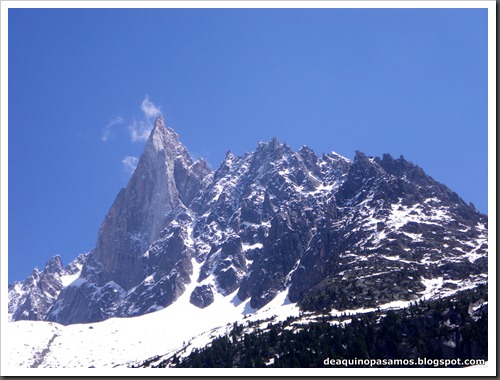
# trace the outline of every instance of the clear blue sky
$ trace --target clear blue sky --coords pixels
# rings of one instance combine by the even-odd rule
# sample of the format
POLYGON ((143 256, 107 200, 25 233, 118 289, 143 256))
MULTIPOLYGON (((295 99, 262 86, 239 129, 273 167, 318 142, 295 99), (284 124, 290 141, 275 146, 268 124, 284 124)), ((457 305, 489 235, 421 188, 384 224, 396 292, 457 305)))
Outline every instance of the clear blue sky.
POLYGON ((332 151, 353 159, 355 149, 377 157, 387 152, 397 157, 402 154, 483 212, 487 212, 487 9, 431 9, 229 10, 9 9, 9 282, 26 277, 36 265, 41 268, 50 257, 60 253, 65 263, 94 247, 99 226, 121 187, 125 186, 130 175, 129 167, 145 146, 141 136, 159 109, 193 156, 202 156, 216 169, 229 148, 238 155, 255 149, 259 141, 275 137, 296 149, 305 144, 319 154, 332 151))

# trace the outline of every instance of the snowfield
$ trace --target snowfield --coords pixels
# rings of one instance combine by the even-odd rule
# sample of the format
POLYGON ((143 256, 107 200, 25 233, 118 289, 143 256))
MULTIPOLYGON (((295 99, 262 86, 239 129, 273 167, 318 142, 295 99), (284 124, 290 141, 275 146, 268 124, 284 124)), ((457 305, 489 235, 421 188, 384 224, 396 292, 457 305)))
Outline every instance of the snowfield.
MULTIPOLYGON (((215 337, 223 334, 236 321, 240 321, 251 314, 251 320, 264 319, 276 316, 277 320, 285 319, 289 316, 296 316, 300 313, 298 307, 287 300, 286 291, 282 292, 265 307, 256 312, 249 305, 250 299, 242 303, 236 295, 237 291, 225 297, 216 292, 214 303, 202 310, 189 302, 189 297, 197 282, 192 281, 183 294, 174 304, 162 310, 141 316, 128 318, 113 318, 102 322, 64 326, 53 322, 35 321, 21 321, 8 323, 6 332, 9 352, 7 366, 14 368, 53 368, 126 367, 157 355, 163 355, 180 350, 189 342, 190 351, 195 347, 203 347, 215 337)), ((195 266, 193 278, 197 278, 200 268, 199 264, 195 266)))
MULTIPOLYGON (((189 303, 189 296, 197 283, 193 281, 179 299, 173 304, 165 309, 141 316, 128 318, 113 318, 102 322, 64 326, 53 322, 35 321, 21 321, 8 323, 4 331, 8 349, 6 363, 9 370, 27 369, 23 373, 29 374, 33 368, 79 369, 79 374, 82 369, 90 368, 113 369, 112 374, 120 368, 129 371, 156 371, 152 369, 127 369, 132 365, 141 363, 147 359, 159 356, 159 360, 171 356, 175 353, 178 357, 184 357, 190 354, 193 349, 204 347, 214 338, 229 333, 234 322, 263 321, 262 327, 267 326, 270 318, 275 322, 284 320, 290 316, 301 316, 297 305, 289 301, 287 296, 288 290, 281 291, 268 305, 259 310, 252 309, 249 305, 250 299, 242 303, 237 297, 236 292, 225 297, 218 293, 214 302, 203 310, 189 303)), ((420 299, 429 299, 440 295, 438 284, 441 280, 423 280, 427 288, 421 295, 420 299)), ((332 310, 331 315, 336 316, 341 314, 352 315, 374 311, 374 308, 339 311, 332 310)), ((398 301, 379 306, 381 310, 397 309, 409 306, 409 302, 398 301)), ((301 318, 302 322, 311 321, 309 313, 304 313, 301 318)), ((192 278, 198 275, 200 266, 196 265, 192 278)), ((180 369, 169 369, 174 372, 180 369)))

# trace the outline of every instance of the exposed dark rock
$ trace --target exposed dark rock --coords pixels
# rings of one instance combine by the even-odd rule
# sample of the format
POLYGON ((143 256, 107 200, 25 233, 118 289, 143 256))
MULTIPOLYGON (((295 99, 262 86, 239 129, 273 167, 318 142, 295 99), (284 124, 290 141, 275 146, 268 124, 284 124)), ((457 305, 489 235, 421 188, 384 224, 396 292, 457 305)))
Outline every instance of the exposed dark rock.
POLYGON ((202 286, 197 286, 191 294, 190 298, 190 302, 194 305, 200 308, 204 308, 208 306, 213 303, 214 299, 214 294, 211 285, 200 285, 202 286))

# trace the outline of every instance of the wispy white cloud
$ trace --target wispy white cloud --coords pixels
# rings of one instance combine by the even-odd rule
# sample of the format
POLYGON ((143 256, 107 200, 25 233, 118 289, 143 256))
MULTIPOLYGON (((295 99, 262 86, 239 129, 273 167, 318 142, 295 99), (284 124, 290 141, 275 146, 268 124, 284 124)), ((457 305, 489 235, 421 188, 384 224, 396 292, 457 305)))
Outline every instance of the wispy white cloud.
POLYGON ((130 174, 132 174, 135 170, 137 166, 139 160, 137 157, 133 156, 127 156, 123 158, 122 163, 124 165, 124 169, 130 174))
POLYGON ((141 104, 141 109, 143 112, 146 118, 149 119, 159 116, 161 113, 161 109, 152 102, 150 100, 147 94, 141 104))
POLYGON ((145 119, 134 119, 128 126, 130 132, 131 142, 143 141, 147 141, 149 137, 151 131, 153 127, 152 121, 145 119))
POLYGON ((128 127, 130 132, 131 141, 134 142, 140 141, 141 142, 147 141, 149 137, 150 133, 153 128, 153 119, 161 114, 161 109, 152 102, 150 100, 147 94, 141 103, 141 109, 143 113, 141 118, 136 118, 130 123, 128 127))
POLYGON ((110 121, 103 129, 101 138, 103 142, 105 142, 109 140, 110 137, 111 139, 112 133, 112 128, 117 125, 122 124, 124 120, 121 116, 117 115, 118 116, 113 117, 110 121))

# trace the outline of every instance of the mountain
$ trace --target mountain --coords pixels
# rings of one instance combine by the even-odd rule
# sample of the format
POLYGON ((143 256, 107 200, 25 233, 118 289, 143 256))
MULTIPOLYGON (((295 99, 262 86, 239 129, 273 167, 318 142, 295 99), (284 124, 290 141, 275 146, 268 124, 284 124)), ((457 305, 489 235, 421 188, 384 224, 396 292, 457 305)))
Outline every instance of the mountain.
POLYGON ((193 249, 188 230, 192 222, 191 211, 186 207, 210 178, 210 172, 204 160, 193 161, 173 130, 165 128, 163 119, 159 117, 136 168, 126 188, 120 191, 99 230, 96 246, 90 253, 78 279, 63 290, 55 303, 48 312, 45 319, 66 323, 77 323, 102 320, 114 316, 127 316, 143 314, 171 304, 183 291, 192 270, 193 249))
MULTIPOLYGON (((317 155, 306 146, 295 152, 288 145, 279 143, 277 139, 259 143, 255 151, 239 157, 228 151, 219 168, 213 172, 202 159, 194 161, 173 130, 165 127, 163 117, 158 117, 136 169, 126 188, 121 190, 100 227, 95 248, 81 259, 81 273, 70 283, 54 280, 53 292, 41 292, 38 277, 33 275, 22 283, 30 301, 21 301, 20 283, 9 286, 9 310, 13 320, 26 319, 51 321, 66 325, 102 321, 110 318, 139 316, 173 306, 182 296, 197 308, 208 311, 223 299, 230 300, 235 308, 244 303, 248 312, 261 310, 278 296, 285 296, 285 303, 295 304, 305 311, 346 310, 381 307, 421 299, 424 295, 438 298, 487 282, 488 218, 411 162, 385 154, 382 158, 369 157, 357 151, 353 162, 335 153, 317 155), (40 305, 30 314, 30 305, 40 305)), ((50 275, 44 284, 52 284, 50 275)))
POLYGON ((83 264, 86 260, 87 254, 81 254, 64 268, 60 256, 56 255, 48 261, 41 272, 37 267, 24 281, 9 284, 8 293, 9 298, 8 311, 9 321, 20 320, 38 320, 43 319, 49 309, 57 298, 63 288, 69 285, 80 275, 83 264))

